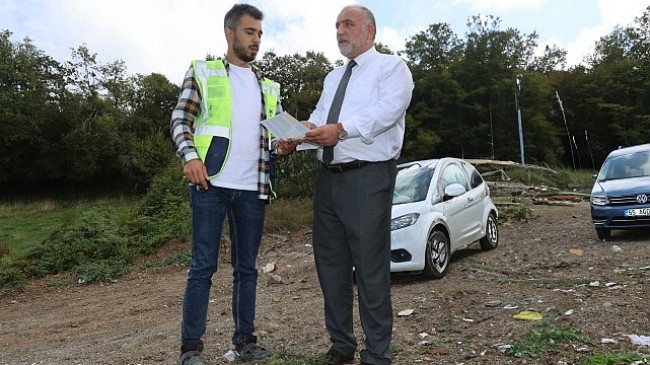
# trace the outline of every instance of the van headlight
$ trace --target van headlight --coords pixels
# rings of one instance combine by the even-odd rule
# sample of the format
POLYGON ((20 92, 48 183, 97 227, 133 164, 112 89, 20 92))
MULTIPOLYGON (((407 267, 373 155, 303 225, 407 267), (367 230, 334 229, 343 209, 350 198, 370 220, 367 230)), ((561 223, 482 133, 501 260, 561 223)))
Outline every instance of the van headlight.
POLYGON ((601 206, 610 204, 609 203, 609 201, 607 197, 605 196, 591 196, 590 198, 591 204, 601 206))

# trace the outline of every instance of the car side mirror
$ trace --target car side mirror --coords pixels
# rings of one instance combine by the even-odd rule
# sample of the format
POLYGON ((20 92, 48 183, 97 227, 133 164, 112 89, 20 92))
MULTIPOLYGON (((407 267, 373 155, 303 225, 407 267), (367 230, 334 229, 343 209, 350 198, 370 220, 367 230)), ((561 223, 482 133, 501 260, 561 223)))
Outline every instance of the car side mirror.
POLYGON ((462 195, 467 192, 467 191, 464 186, 458 183, 453 183, 445 187, 444 192, 444 196, 443 200, 446 201, 462 195))

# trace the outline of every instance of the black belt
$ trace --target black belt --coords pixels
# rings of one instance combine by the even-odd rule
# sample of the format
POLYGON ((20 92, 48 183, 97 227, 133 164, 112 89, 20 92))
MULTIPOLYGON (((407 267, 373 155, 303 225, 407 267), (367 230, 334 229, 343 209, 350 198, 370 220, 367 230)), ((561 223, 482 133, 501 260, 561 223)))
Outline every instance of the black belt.
POLYGON ((345 163, 327 165, 322 162, 322 166, 328 170, 334 173, 339 173, 363 167, 371 163, 370 161, 361 161, 359 160, 345 163))

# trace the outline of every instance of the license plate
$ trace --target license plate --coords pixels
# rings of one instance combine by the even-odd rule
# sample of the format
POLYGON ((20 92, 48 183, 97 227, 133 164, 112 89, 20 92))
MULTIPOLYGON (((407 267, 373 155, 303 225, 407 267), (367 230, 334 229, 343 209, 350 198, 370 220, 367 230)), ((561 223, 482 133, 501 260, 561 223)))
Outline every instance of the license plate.
POLYGON ((650 208, 639 208, 635 209, 631 209, 625 210, 625 216, 629 217, 640 216, 650 216, 650 208))

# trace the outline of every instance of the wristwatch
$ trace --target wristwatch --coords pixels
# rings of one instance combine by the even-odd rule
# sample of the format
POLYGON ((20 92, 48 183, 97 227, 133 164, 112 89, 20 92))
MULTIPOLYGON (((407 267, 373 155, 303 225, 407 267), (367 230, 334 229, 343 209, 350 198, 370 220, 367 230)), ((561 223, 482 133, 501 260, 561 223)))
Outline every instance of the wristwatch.
POLYGON ((342 124, 343 123, 337 123, 337 132, 338 138, 340 141, 344 140, 348 137, 348 133, 344 128, 342 124))

